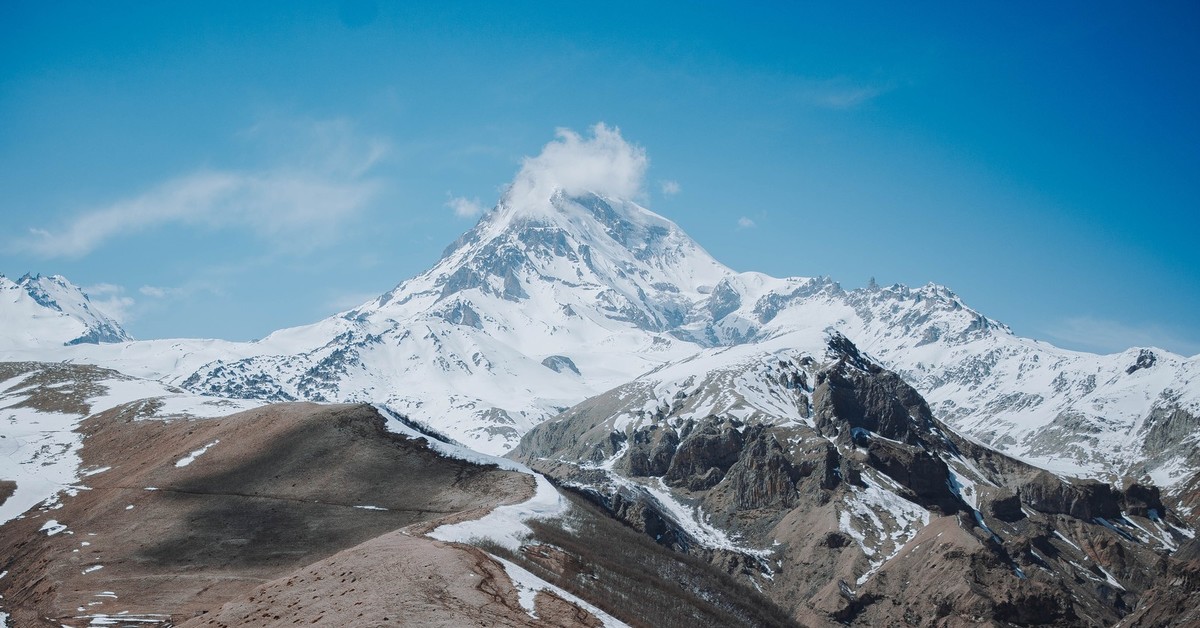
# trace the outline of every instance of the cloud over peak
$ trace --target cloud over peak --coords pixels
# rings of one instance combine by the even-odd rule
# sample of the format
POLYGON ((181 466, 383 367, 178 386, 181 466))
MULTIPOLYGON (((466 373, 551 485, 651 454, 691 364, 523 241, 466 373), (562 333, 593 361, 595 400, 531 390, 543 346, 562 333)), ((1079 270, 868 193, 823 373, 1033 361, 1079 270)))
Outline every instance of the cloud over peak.
POLYGON ((445 205, 452 210, 456 217, 463 218, 469 218, 477 216, 483 212, 483 207, 478 198, 470 199, 463 197, 452 197, 445 205))
POLYGON ((556 139, 546 144, 537 156, 523 158, 521 167, 507 193, 507 199, 513 205, 531 208, 548 208, 550 199, 557 190, 572 195, 588 192, 619 198, 632 198, 641 194, 649 160, 643 148, 625 141, 617 127, 610 127, 602 122, 591 127, 591 137, 585 137, 569 129, 561 128, 556 131, 556 139))

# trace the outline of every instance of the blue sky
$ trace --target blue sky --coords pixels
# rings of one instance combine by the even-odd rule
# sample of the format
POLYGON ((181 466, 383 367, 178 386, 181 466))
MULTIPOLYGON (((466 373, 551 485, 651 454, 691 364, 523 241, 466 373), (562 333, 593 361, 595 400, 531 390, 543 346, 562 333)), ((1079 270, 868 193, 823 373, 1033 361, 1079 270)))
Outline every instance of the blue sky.
POLYGON ((1195 3, 966 3, 905 6, 699 3, 372 3, 3 3, 0 18, 0 273, 61 273, 120 310, 137 338, 195 336, 251 339, 355 305, 428 267, 474 218, 455 215, 456 197, 491 204, 527 155, 536 155, 560 126, 583 131, 603 120, 650 155, 643 202, 676 222, 729 267, 777 275, 828 275, 852 288, 868 282, 949 285, 975 308, 1025 334, 1079 349, 1107 351, 1148 343, 1190 355, 1200 352, 1200 71, 1200 10, 1195 3))

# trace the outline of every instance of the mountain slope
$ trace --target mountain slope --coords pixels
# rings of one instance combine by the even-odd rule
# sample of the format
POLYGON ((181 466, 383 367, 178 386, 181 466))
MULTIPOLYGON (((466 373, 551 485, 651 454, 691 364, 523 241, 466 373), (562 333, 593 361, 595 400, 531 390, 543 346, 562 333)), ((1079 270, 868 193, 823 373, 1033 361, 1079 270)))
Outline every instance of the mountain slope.
MULTIPOLYGON (((311 571, 310 564, 416 523, 527 498, 532 491, 530 476, 441 456, 421 441, 388 432, 385 419, 369 406, 274 405, 209 419, 182 417, 157 418, 141 400, 87 417, 79 428, 81 465, 92 470, 66 492, 0 527, 0 556, 4 556, 0 589, 2 606, 19 626, 177 625, 228 602, 243 600, 265 582, 300 570, 311 571)), ((427 538, 391 545, 407 553, 387 556, 394 569, 415 574, 423 563, 444 563, 442 601, 473 592, 477 576, 454 549, 437 550, 427 538)), ((378 601, 392 585, 362 561, 348 560, 341 572, 322 572, 338 595, 351 594, 381 612, 389 609, 378 601), (358 570, 352 585, 344 573, 358 570)), ((492 609, 510 625, 530 625, 500 566, 483 564, 508 608, 492 609)), ((275 605, 268 616, 284 614, 288 625, 301 616, 306 624, 320 620, 320 604, 306 598, 300 608, 275 605)), ((436 604, 435 592, 418 588, 406 593, 411 604, 436 604)), ((384 611, 358 624, 387 625, 384 611)), ((325 624, 351 625, 347 617, 325 624)), ((76 373, 61 373, 67 383, 76 373)), ((432 608, 428 619, 440 618, 432 608)))
POLYGON ((938 422, 917 391, 861 353, 845 336, 792 333, 761 344, 707 350, 582 403, 530 431, 512 455, 580 492, 612 515, 671 548, 706 560, 751 581, 804 625, 937 625, 941 617, 1009 625, 1109 626, 1118 622, 1143 600, 1167 595, 1176 576, 1163 576, 1164 567, 1190 574, 1187 558, 1196 546, 1193 532, 1163 506, 1155 488, 1134 484, 1117 491, 1105 483, 1067 481, 967 440, 938 422))

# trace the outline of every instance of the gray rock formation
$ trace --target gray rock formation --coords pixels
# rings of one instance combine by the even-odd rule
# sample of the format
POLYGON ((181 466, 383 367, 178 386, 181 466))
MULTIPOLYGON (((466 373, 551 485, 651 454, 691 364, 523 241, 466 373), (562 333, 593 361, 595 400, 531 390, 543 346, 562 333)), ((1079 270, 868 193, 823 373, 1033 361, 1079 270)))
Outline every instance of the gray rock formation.
MULTIPOLYGON (((664 400, 645 397, 664 386, 634 383, 586 401, 528 433, 513 456, 549 474, 664 546, 701 558, 758 587, 802 623, 810 625, 956 625, 965 622, 1017 625, 1110 626, 1124 620, 1161 618, 1175 608, 1164 590, 1193 576, 1179 553, 1192 542, 1182 521, 1164 505, 1156 487, 1132 482, 1118 488, 1102 482, 1069 480, 1025 464, 961 436, 934 419, 925 401, 898 376, 878 366, 843 337, 832 335, 826 357, 787 362, 758 380, 767 393, 801 395, 812 381, 810 418, 755 416, 747 420, 718 414, 698 419, 686 415, 689 401, 707 392, 680 393, 664 400), (657 407, 630 422, 626 408, 657 407)), ((722 374, 704 381, 732 381, 722 374)))

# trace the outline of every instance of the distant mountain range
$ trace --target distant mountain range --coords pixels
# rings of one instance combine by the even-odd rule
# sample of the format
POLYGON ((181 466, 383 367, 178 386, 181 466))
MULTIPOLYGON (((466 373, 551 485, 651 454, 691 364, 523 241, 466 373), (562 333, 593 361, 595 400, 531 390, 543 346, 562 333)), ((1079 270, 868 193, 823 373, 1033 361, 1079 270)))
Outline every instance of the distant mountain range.
MULTIPOLYGON (((120 513, 136 507, 109 479, 145 472, 213 502, 267 499, 263 512, 236 520, 251 531, 263 516, 282 530, 300 529, 323 517, 354 529, 361 521, 337 509, 389 510, 373 504, 325 504, 329 511, 275 522, 275 499, 322 504, 349 481, 366 501, 413 480, 414 467, 430 471, 427 489, 395 498, 396 511, 439 509, 436 495, 465 488, 490 496, 498 464, 534 487, 481 501, 440 511, 450 523, 391 534, 404 517, 321 546, 260 533, 244 552, 320 557, 350 547, 331 564, 283 561, 255 578, 395 567, 355 548, 379 545, 429 548, 409 535, 473 544, 487 551, 514 583, 577 601, 576 620, 620 624, 609 613, 641 622, 669 599, 682 600, 695 621, 734 625, 899 625, 968 619, 1002 625, 1165 625, 1194 610, 1200 573, 1196 509, 1200 499, 1200 359, 1144 347, 1102 357, 1023 338, 971 308, 945 286, 876 286, 848 291, 829 278, 778 278, 726 268, 670 221, 625 198, 553 190, 544 198, 506 196, 428 270, 355 309, 251 342, 184 339, 135 341, 63 276, 0 279, 0 401, 8 419, 0 431, 8 461, 0 470, 0 523, 13 532, 18 582, 0 584, 23 618, 71 611, 24 583, 89 576, 54 535, 103 511, 120 513), (362 471, 329 462, 346 447, 385 453, 362 471), (225 417, 269 401, 372 403, 355 407, 279 405, 225 417), (203 454, 203 476, 175 472, 203 454), (138 467, 123 468, 131 442, 138 442, 138 467), (56 548, 65 558, 38 560, 45 548, 56 548), (283 456, 302 482, 277 469, 283 456)), ((196 597, 194 612, 245 597, 263 617, 298 613, 275 599, 293 585, 289 576, 261 600, 230 588, 196 597)), ((191 517, 212 536, 186 545, 204 557, 235 541, 209 515, 175 508, 162 521, 191 517)), ((172 618, 190 608, 155 598, 157 587, 126 587, 146 618, 172 618)), ((157 569, 138 547, 122 547, 112 571, 137 579, 157 569)), ((148 509, 176 503, 155 481, 133 500, 148 509)), ((107 536, 124 539, 142 519, 105 523, 107 536)), ((245 569, 237 552, 213 563, 218 570, 245 569)), ((453 608, 458 603, 416 592, 413 598, 453 608)), ((227 603, 222 616, 241 617, 245 603, 227 603)))
POLYGON ((846 290, 829 278, 774 278, 758 273, 737 273, 719 263, 675 224, 629 200, 557 191, 539 202, 506 197, 449 248, 434 267, 364 305, 307 326, 281 330, 250 344, 207 340, 134 341, 63 277, 26 277, 15 283, 3 280, 6 358, 86 361, 207 394, 250 399, 379 402, 483 452, 498 454, 511 450, 528 430, 571 405, 627 382, 645 372, 721 347, 787 344, 788 335, 835 330, 886 367, 898 372, 928 399, 935 415, 970 437, 1044 468, 1086 478, 1148 477, 1163 487, 1180 486, 1200 470, 1200 356, 1187 358, 1154 348, 1137 348, 1105 356, 1066 350, 1015 335, 1005 326, 968 307, 950 289, 932 284, 915 289, 900 285, 846 290))

